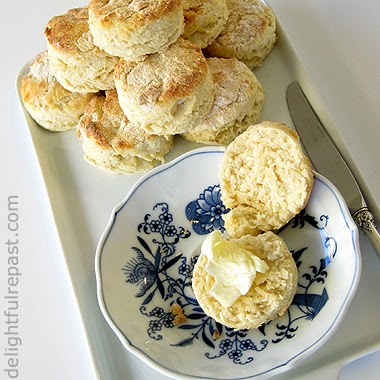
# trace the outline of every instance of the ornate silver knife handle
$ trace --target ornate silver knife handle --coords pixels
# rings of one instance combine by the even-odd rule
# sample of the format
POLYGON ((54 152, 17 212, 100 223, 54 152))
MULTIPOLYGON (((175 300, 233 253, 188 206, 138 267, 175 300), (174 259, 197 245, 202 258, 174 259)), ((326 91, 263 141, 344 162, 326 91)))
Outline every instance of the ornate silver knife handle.
POLYGON ((380 235, 377 229, 374 218, 372 214, 366 206, 364 206, 352 214, 352 216, 357 226, 362 229, 363 232, 368 236, 377 252, 380 258, 380 235))

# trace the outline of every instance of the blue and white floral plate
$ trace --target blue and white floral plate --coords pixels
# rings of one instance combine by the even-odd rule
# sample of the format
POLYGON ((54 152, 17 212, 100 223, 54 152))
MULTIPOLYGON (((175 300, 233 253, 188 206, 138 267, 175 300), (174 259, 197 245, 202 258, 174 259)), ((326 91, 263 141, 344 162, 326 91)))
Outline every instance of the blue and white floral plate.
POLYGON ((96 268, 99 304, 106 319, 126 348, 156 370, 170 377, 181 379, 199 378, 212 379, 228 379, 265 378, 289 369, 319 348, 334 332, 342 320, 357 288, 361 269, 357 229, 341 196, 330 182, 315 172, 315 187, 307 207, 280 232, 292 253, 299 269, 299 286, 293 302, 285 315, 255 330, 234 331, 221 325, 205 315, 194 297, 191 287, 192 270, 200 252, 200 246, 206 235, 215 229, 224 229, 221 216, 228 211, 222 203, 218 175, 219 166, 224 153, 220 147, 207 147, 190 151, 171 162, 152 170, 139 180, 120 204, 116 206, 98 245, 96 257, 96 268), (180 304, 187 321, 180 324, 173 323, 174 317, 170 311, 171 304, 180 304))

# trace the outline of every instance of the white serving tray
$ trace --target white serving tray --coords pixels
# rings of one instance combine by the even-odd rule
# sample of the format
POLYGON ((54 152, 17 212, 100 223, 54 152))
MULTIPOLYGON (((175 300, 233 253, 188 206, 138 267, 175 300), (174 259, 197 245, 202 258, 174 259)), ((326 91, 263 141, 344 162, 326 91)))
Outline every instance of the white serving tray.
MULTIPOLYGON (((26 125, 29 129, 46 187, 68 269, 77 299, 97 373, 100 379, 109 380, 166 379, 166 377, 156 372, 126 351, 105 321, 97 304, 94 264, 96 246, 109 218, 112 208, 121 201, 140 175, 124 176, 113 175, 92 167, 83 160, 81 144, 73 131, 62 133, 51 133, 39 127, 24 110, 26 118, 26 125)), ((314 371, 330 373, 329 378, 334 378, 333 372, 338 373, 343 365, 356 358, 380 348, 380 330, 378 320, 380 309, 376 292, 380 285, 379 273, 380 263, 366 239, 362 237, 361 246, 363 261, 363 275, 357 294, 341 326, 333 338, 312 356, 295 369, 280 375, 281 379, 305 379, 313 375, 314 371)), ((269 119, 293 125, 286 106, 285 91, 288 84, 294 80, 298 81, 309 99, 317 110, 322 121, 326 124, 332 124, 329 114, 280 24, 278 30, 279 38, 277 44, 262 66, 254 71, 266 90, 266 98, 261 120, 269 119)), ((178 137, 175 143, 175 149, 167 156, 167 161, 190 149, 200 146, 186 142, 178 137)), ((21 69, 17 84, 19 90, 21 76, 28 72, 28 63, 21 69)))

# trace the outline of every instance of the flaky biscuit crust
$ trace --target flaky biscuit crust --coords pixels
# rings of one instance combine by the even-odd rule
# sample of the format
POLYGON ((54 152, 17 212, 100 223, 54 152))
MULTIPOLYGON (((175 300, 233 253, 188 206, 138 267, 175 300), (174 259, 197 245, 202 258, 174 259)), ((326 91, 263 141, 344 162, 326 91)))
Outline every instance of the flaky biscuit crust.
MULTIPOLYGON (((44 33, 49 45, 54 49, 68 53, 80 54, 84 52, 82 48, 77 42, 82 38, 83 34, 88 33, 88 11, 87 6, 83 8, 77 8, 71 9, 65 14, 53 17, 47 24, 44 33)), ((94 46, 90 48, 97 49, 94 46)))
POLYGON ((115 173, 124 174, 147 171, 163 161, 166 153, 172 148, 173 140, 172 136, 167 137, 148 134, 138 126, 132 124, 127 118, 120 107, 116 90, 111 90, 106 92, 106 96, 98 96, 92 99, 78 125, 77 132, 77 136, 83 142, 84 158, 93 165, 115 173))
POLYGON ((215 145, 227 145, 233 141, 237 136, 246 130, 249 126, 258 122, 261 112, 264 100, 264 90, 261 84, 251 70, 243 63, 234 58, 230 59, 216 58, 208 58, 207 61, 215 86, 215 98, 210 112, 203 122, 202 122, 192 130, 181 135, 186 139, 194 142, 215 145))
POLYGON ((208 56, 230 58, 234 57, 243 62, 251 69, 261 65, 266 56, 270 53, 277 39, 276 32, 276 21, 272 10, 259 0, 227 0, 227 4, 229 11, 229 16, 224 28, 216 39, 205 49, 208 56))
POLYGON ((92 36, 89 30, 88 21, 88 11, 87 7, 70 9, 66 14, 53 17, 47 24, 44 32, 47 42, 47 47, 51 69, 54 75, 63 87, 71 91, 80 92, 97 92, 100 90, 108 90, 114 88, 113 74, 113 69, 119 58, 110 55, 94 45, 92 36))
POLYGON ((204 48, 213 42, 223 29, 227 20, 229 12, 227 5, 226 0, 183 0, 184 17, 185 25, 182 37, 189 40, 201 48, 204 48))
POLYGON ((84 113, 86 107, 94 95, 90 93, 82 94, 70 91, 61 86, 51 72, 47 51, 39 54, 30 64, 30 71, 22 78, 21 87, 21 94, 24 105, 33 119, 41 126, 46 129, 53 131, 65 131, 76 127, 80 118, 84 113))
POLYGON ((144 22, 158 20, 173 13, 182 7, 182 2, 179 0, 160 0, 156 1, 138 0, 92 0, 89 5, 90 12, 101 21, 105 28, 111 27, 114 20, 122 21, 126 19, 128 20, 128 28, 132 30, 139 27, 144 22))
POLYGON ((156 1, 138 0, 130 0, 126 1, 122 0, 92 0, 89 5, 89 26, 96 44, 103 49, 111 54, 133 61, 142 59, 144 55, 154 53, 162 50, 174 42, 180 36, 183 31, 184 26, 182 4, 181 0, 160 0, 156 1))
POLYGON ((165 51, 147 56, 145 60, 140 62, 132 62, 121 59, 114 69, 115 84, 119 95, 120 104, 125 113, 132 122, 140 124, 148 133, 163 134, 175 134, 184 132, 192 128, 205 118, 211 108, 214 97, 214 84, 205 58, 198 47, 190 42, 181 38, 168 47, 165 51))

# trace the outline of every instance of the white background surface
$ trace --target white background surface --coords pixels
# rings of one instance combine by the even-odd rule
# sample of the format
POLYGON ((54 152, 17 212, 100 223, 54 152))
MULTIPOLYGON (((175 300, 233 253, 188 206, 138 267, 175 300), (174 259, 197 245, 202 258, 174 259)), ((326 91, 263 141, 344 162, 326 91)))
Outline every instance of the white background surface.
MULTIPOLYGON (((85 1, 68 0, 61 2, 42 0, 29 1, 21 0, 17 2, 9 2, 2 18, 0 38, 2 49, 1 81, 0 170, 1 175, 0 194, 0 240, 1 244, 0 267, 0 378, 6 378, 5 334, 4 297, 7 290, 7 279, 6 266, 7 251, 6 240, 15 238, 8 229, 8 196, 18 195, 19 204, 18 217, 20 285, 19 290, 19 333, 23 344, 18 347, 19 379, 71 379, 92 380, 97 378, 89 353, 74 295, 68 276, 46 196, 45 190, 15 92, 15 78, 21 66, 45 48, 43 33, 45 25, 50 18, 73 7, 85 5, 85 1)), ((347 154, 346 158, 358 169, 371 205, 378 206, 380 199, 379 153, 380 133, 380 86, 379 49, 380 7, 379 2, 372 0, 364 2, 337 0, 332 1, 272 0, 271 4, 277 13, 329 109, 338 129, 329 132, 342 144, 342 150, 347 154)), ((348 365, 342 372, 341 379, 377 379, 380 368, 380 353, 376 352, 348 365)), ((328 372, 324 369, 311 371, 309 378, 337 378, 339 371, 332 365, 328 372)), ((374 255, 365 240, 363 255, 374 255)), ((147 373, 148 368, 141 364, 141 373, 147 373)), ((379 296, 372 301, 379 303, 379 296)), ((364 314, 366 310, 354 310, 364 314)), ((125 379, 131 378, 126 374, 125 379)))

